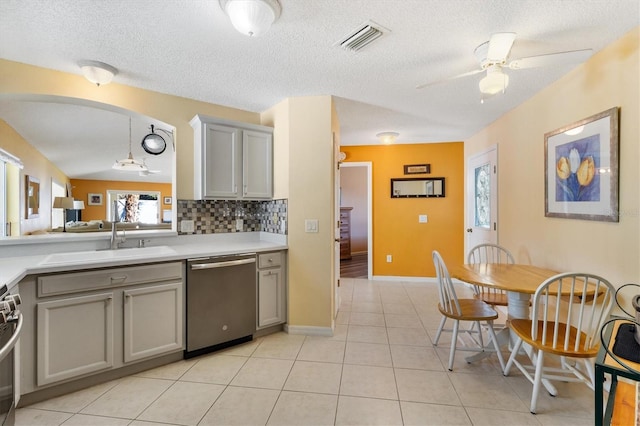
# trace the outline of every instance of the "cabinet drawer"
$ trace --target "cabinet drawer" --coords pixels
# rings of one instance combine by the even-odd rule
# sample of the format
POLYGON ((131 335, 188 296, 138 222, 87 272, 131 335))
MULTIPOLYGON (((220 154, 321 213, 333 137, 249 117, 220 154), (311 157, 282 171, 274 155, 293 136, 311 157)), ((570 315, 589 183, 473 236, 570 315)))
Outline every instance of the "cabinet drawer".
POLYGON ((112 287, 170 280, 182 280, 182 262, 172 262, 168 263, 117 268, 41 276, 37 279, 38 297, 43 297, 112 287))
POLYGON ((258 268, 262 269, 265 268, 280 266, 282 263, 282 252, 274 252, 270 253, 258 254, 258 268))

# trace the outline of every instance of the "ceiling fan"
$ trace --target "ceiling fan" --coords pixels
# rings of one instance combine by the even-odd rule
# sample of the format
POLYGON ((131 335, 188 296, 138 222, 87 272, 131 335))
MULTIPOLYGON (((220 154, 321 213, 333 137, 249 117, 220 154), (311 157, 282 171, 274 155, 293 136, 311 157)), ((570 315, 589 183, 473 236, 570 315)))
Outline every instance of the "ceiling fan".
POLYGON ((157 174, 161 172, 161 170, 150 170, 146 164, 145 158, 142 159, 142 164, 145 168, 145 170, 142 170, 138 172, 139 176, 148 176, 152 174, 157 174))
POLYGON ((577 63, 584 61, 591 55, 592 49, 568 51, 509 60, 509 55, 517 34, 512 32, 493 33, 489 40, 476 47, 474 53, 481 68, 448 78, 419 85, 415 88, 420 89, 447 82, 452 80, 485 72, 486 76, 479 81, 479 88, 482 95, 481 101, 498 93, 505 91, 509 83, 509 76, 504 72, 505 68, 513 70, 577 63))

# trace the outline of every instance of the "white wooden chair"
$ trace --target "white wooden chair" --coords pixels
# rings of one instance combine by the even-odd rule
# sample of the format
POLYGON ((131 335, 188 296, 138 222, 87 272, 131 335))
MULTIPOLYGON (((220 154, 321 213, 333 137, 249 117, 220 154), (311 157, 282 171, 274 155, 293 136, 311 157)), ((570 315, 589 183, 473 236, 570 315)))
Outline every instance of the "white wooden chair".
POLYGON ((448 369, 452 372, 456 349, 458 345, 458 332, 467 333, 475 345, 474 347, 465 346, 457 349, 465 351, 483 352, 487 350, 483 343, 481 322, 485 322, 492 343, 502 368, 504 369, 505 363, 499 347, 493 325, 493 320, 498 319, 498 313, 489 305, 479 299, 458 299, 450 276, 443 259, 437 251, 433 251, 432 256, 437 275, 439 298, 438 310, 443 314, 433 345, 437 346, 442 332, 452 332, 448 369), (459 330, 459 321, 470 321, 478 327, 459 330), (443 329, 447 319, 453 319, 453 329, 443 329))
MULTIPOLYGON (((515 263, 512 255, 508 250, 498 245, 489 243, 477 245, 470 250, 467 257, 467 264, 488 263, 506 263, 511 264, 515 263)), ((480 286, 473 286, 475 297, 493 306, 508 306, 507 292, 499 289, 480 286)))
POLYGON ((538 396, 543 380, 554 380, 582 382, 594 390, 594 374, 592 362, 598 353, 600 329, 608 317, 614 301, 615 289, 607 280, 595 275, 584 273, 563 273, 545 280, 537 289, 533 298, 531 319, 512 319, 508 321, 509 326, 517 338, 504 372, 507 376, 514 363, 533 385, 530 411, 535 414, 538 396), (516 358, 524 342, 533 349, 528 353, 531 364, 524 365, 516 358), (545 366, 545 358, 549 353, 560 357, 560 367, 545 366))

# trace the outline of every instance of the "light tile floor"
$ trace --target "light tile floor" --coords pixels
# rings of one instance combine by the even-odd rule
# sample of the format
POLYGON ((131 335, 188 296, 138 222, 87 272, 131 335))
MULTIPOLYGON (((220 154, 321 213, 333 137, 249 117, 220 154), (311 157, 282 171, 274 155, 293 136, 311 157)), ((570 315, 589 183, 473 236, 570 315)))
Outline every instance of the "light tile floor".
POLYGON ((341 304, 334 336, 330 338, 277 333, 216 353, 178 362, 22 408, 16 411, 16 425, 310 425, 545 425, 592 424, 594 414, 594 395, 585 385, 574 383, 559 383, 557 398, 541 392, 536 416, 528 412, 532 385, 514 368, 509 377, 503 377, 496 356, 470 364, 464 361, 465 352, 457 352, 453 373, 446 369, 450 339, 444 334, 437 349, 431 344, 441 317, 437 310, 437 290, 434 284, 341 279, 341 304))

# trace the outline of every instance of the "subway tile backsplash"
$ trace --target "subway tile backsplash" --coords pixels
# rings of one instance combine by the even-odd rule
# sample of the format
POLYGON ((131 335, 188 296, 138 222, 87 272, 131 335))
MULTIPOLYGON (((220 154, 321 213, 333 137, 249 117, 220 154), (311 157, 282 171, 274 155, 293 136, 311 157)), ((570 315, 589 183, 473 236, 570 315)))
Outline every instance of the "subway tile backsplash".
POLYGON ((261 231, 282 234, 287 234, 287 199, 279 200, 257 201, 217 200, 178 200, 177 208, 178 222, 178 230, 180 234, 185 234, 180 231, 180 222, 184 220, 194 220, 194 234, 202 234, 261 231), (241 226, 237 220, 242 220, 241 226))

